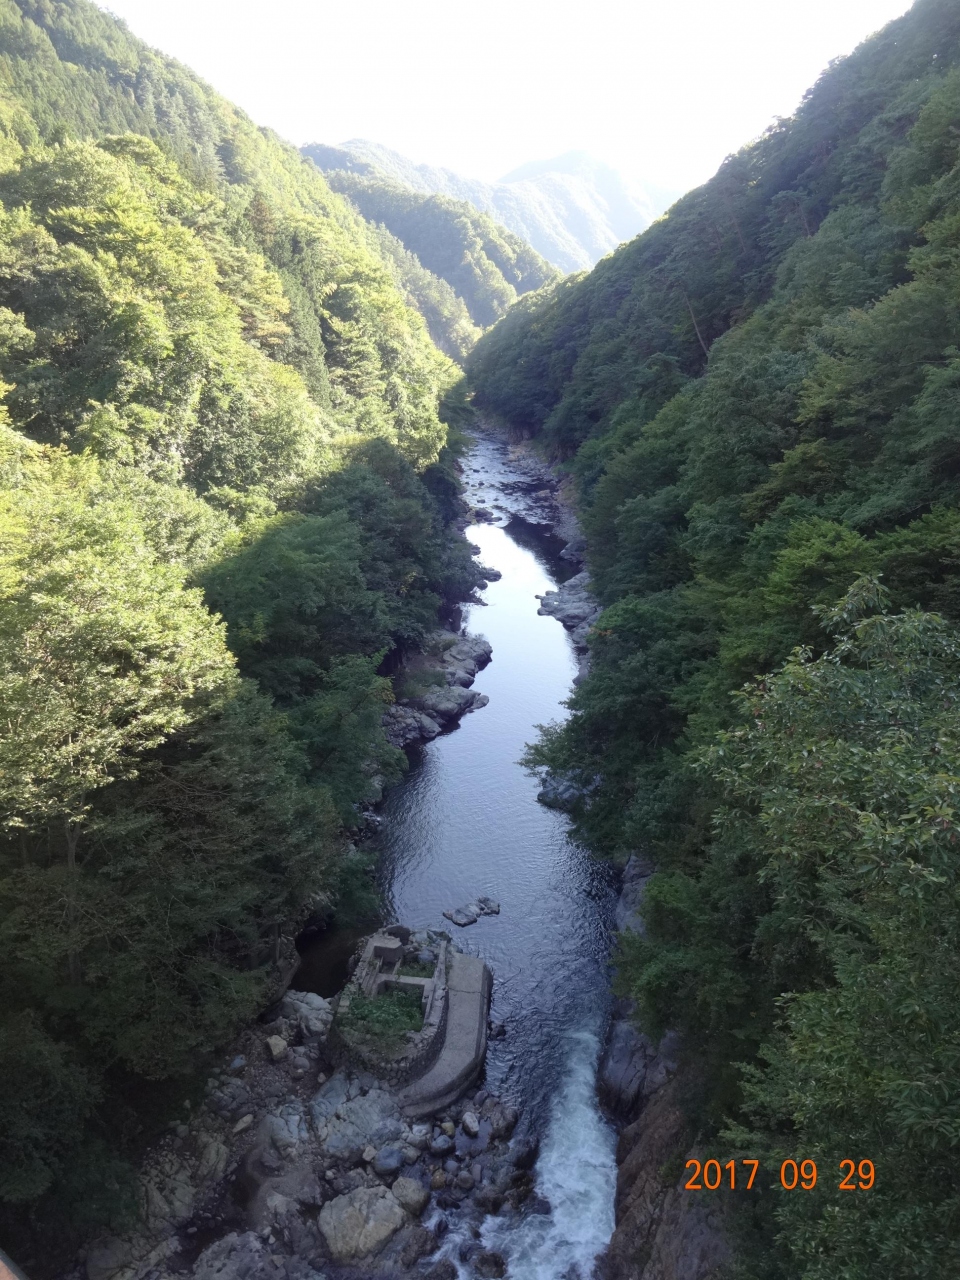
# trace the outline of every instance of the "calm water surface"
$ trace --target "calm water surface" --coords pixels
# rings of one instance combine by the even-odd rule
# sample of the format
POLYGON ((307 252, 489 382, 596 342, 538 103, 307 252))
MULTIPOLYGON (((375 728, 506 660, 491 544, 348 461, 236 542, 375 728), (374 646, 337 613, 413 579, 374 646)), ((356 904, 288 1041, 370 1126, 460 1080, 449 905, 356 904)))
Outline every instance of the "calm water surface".
POLYGON ((470 539, 480 546, 480 561, 504 575, 484 592, 485 607, 472 607, 464 621, 469 631, 485 636, 493 645, 493 660, 473 686, 490 697, 488 706, 463 718, 459 729, 426 745, 406 781, 388 796, 382 810, 383 890, 394 918, 411 926, 452 930, 461 946, 483 956, 495 975, 493 1018, 506 1024, 506 1038, 491 1043, 487 1064, 487 1087, 521 1106, 529 1122, 539 1128, 563 1076, 569 1032, 600 1032, 606 1012, 608 929, 613 893, 608 873, 568 838, 566 817, 537 803, 538 782, 517 763, 539 724, 562 718, 577 666, 567 634, 555 619, 538 615, 538 596, 556 585, 543 561, 495 524, 471 528, 470 539), (459 931, 443 919, 442 910, 463 904, 484 893, 500 901, 502 913, 459 931))

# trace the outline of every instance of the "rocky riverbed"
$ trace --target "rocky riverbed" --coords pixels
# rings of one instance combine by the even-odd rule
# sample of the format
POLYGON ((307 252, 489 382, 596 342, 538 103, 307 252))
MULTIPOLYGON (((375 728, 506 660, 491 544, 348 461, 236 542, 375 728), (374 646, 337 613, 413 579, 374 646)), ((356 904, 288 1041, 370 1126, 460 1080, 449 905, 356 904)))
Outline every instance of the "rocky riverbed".
MULTIPOLYGON (((530 1193, 534 1150, 529 1141, 511 1141, 518 1113, 484 1090, 475 1091, 425 1122, 410 1122, 402 1113, 398 1092, 367 1071, 355 1067, 331 1041, 332 1004, 313 993, 289 991, 266 1019, 246 1031, 209 1080, 204 1103, 177 1123, 154 1150, 141 1176, 143 1222, 135 1233, 94 1242, 75 1274, 88 1280, 166 1280, 174 1276, 205 1280, 316 1280, 320 1277, 392 1276, 415 1267, 435 1280, 451 1280, 457 1269, 443 1254, 450 1213, 458 1215, 457 1258, 470 1260, 478 1276, 502 1276, 504 1260, 479 1244, 479 1225, 487 1213, 516 1213, 530 1193)), ((416 945, 436 946, 437 935, 413 935, 416 945)))
POLYGON ((575 683, 579 683, 589 671, 588 637, 603 610, 593 593, 588 571, 582 571, 563 583, 555 590, 538 597, 541 601, 539 613, 557 618, 569 632, 578 660, 578 673, 575 683))

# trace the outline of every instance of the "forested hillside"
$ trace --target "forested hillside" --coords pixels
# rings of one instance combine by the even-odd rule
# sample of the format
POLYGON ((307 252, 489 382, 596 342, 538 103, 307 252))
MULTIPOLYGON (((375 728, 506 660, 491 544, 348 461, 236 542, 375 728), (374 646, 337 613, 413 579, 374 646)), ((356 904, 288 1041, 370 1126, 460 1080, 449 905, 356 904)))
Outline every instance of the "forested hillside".
POLYGON ((569 724, 548 730, 529 758, 581 781, 576 827, 597 848, 619 857, 639 848, 660 866, 645 895, 646 936, 625 942, 619 978, 651 1033, 679 1027, 688 1055, 688 1104, 708 1154, 758 1157, 775 1170, 784 1158, 816 1157, 822 1174, 815 1192, 735 1197, 745 1216, 741 1275, 826 1280, 950 1275, 960 1270, 960 1203, 953 1174, 960 1081, 957 794, 960 783, 956 697, 960 667, 960 396, 960 10, 952 0, 919 0, 910 12, 825 72, 796 113, 724 163, 716 177, 590 273, 522 300, 478 346, 469 365, 478 403, 560 459, 578 484, 592 577, 605 608, 592 636, 593 671, 572 697, 569 724), (874 1160, 877 1184, 868 1192, 838 1193, 840 1159, 874 1160))
POLYGON ((677 195, 649 184, 628 185, 618 172, 583 151, 574 151, 543 161, 529 163, 491 183, 465 177, 448 169, 417 163, 383 145, 357 138, 336 147, 315 143, 303 149, 324 171, 345 170, 360 176, 388 181, 425 194, 446 196, 457 202, 466 201, 529 244, 548 261, 566 273, 586 268, 649 225, 677 195))
MULTIPOLYGON (((366 176, 339 169, 325 169, 330 187, 346 196, 370 223, 387 229, 430 273, 446 282, 463 301, 474 324, 483 330, 496 322, 521 295, 531 292, 560 277, 557 271, 520 238, 465 201, 420 193, 377 174, 366 176)), ((323 164, 329 148, 305 147, 303 153, 323 164)))
POLYGON ((465 541, 449 536, 455 490, 439 403, 455 372, 402 295, 372 230, 307 161, 86 0, 0 0, 0 864, 0 1219, 4 1240, 51 1247, 123 1210, 126 1154, 163 1115, 166 1083, 202 1069, 205 1056, 260 1007, 306 911, 329 909, 349 874, 344 831, 373 790, 373 774, 390 775, 402 763, 379 724, 391 685, 378 672, 387 653, 419 644, 442 599, 464 599, 476 579, 465 541))

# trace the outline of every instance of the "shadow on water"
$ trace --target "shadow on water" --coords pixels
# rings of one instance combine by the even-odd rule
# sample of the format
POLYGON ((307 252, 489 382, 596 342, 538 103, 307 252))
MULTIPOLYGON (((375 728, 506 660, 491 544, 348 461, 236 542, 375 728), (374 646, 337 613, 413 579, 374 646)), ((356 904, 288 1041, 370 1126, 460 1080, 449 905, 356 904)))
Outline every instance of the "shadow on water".
POLYGON ((513 515, 502 527, 513 542, 531 552, 541 566, 557 584, 567 581, 579 572, 579 567, 560 555, 566 544, 565 540, 541 525, 533 523, 518 515, 513 515))
POLYGON ((292 984, 296 989, 313 992, 325 998, 333 997, 343 988, 349 976, 348 964, 360 941, 381 923, 378 919, 372 919, 359 926, 345 927, 331 927, 321 932, 303 937, 298 941, 300 964, 292 984))

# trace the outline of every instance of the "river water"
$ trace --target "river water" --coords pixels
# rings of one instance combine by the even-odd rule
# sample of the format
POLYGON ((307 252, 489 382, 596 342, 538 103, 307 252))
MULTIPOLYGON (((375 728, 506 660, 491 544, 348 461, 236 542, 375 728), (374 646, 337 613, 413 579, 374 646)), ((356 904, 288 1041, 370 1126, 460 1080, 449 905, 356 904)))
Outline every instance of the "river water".
POLYGON ((614 1133, 597 1108, 596 1063, 608 1013, 608 951, 615 895, 612 873, 569 838, 566 817, 537 803, 538 784, 517 761, 539 725, 562 718, 577 666, 570 640, 558 620, 538 614, 538 596, 555 586, 564 569, 548 529, 536 526, 537 505, 518 492, 506 445, 485 436, 464 460, 468 501, 492 510, 498 522, 470 527, 468 537, 479 546, 479 561, 503 574, 481 594, 485 604, 465 610, 464 626, 492 642, 493 660, 473 686, 490 697, 488 706, 465 717, 458 728, 420 749, 405 780, 389 793, 381 810, 382 888, 387 916, 414 928, 447 929, 463 949, 482 956, 494 974, 492 1019, 505 1025, 506 1036, 489 1044, 484 1086, 522 1110, 521 1129, 542 1142, 535 1174, 537 1193, 551 1203, 551 1213, 485 1220, 484 1244, 507 1255, 511 1280, 590 1280, 593 1261, 613 1233, 614 1133), (477 898, 486 894, 500 902, 502 912, 459 931, 441 913, 477 898))

